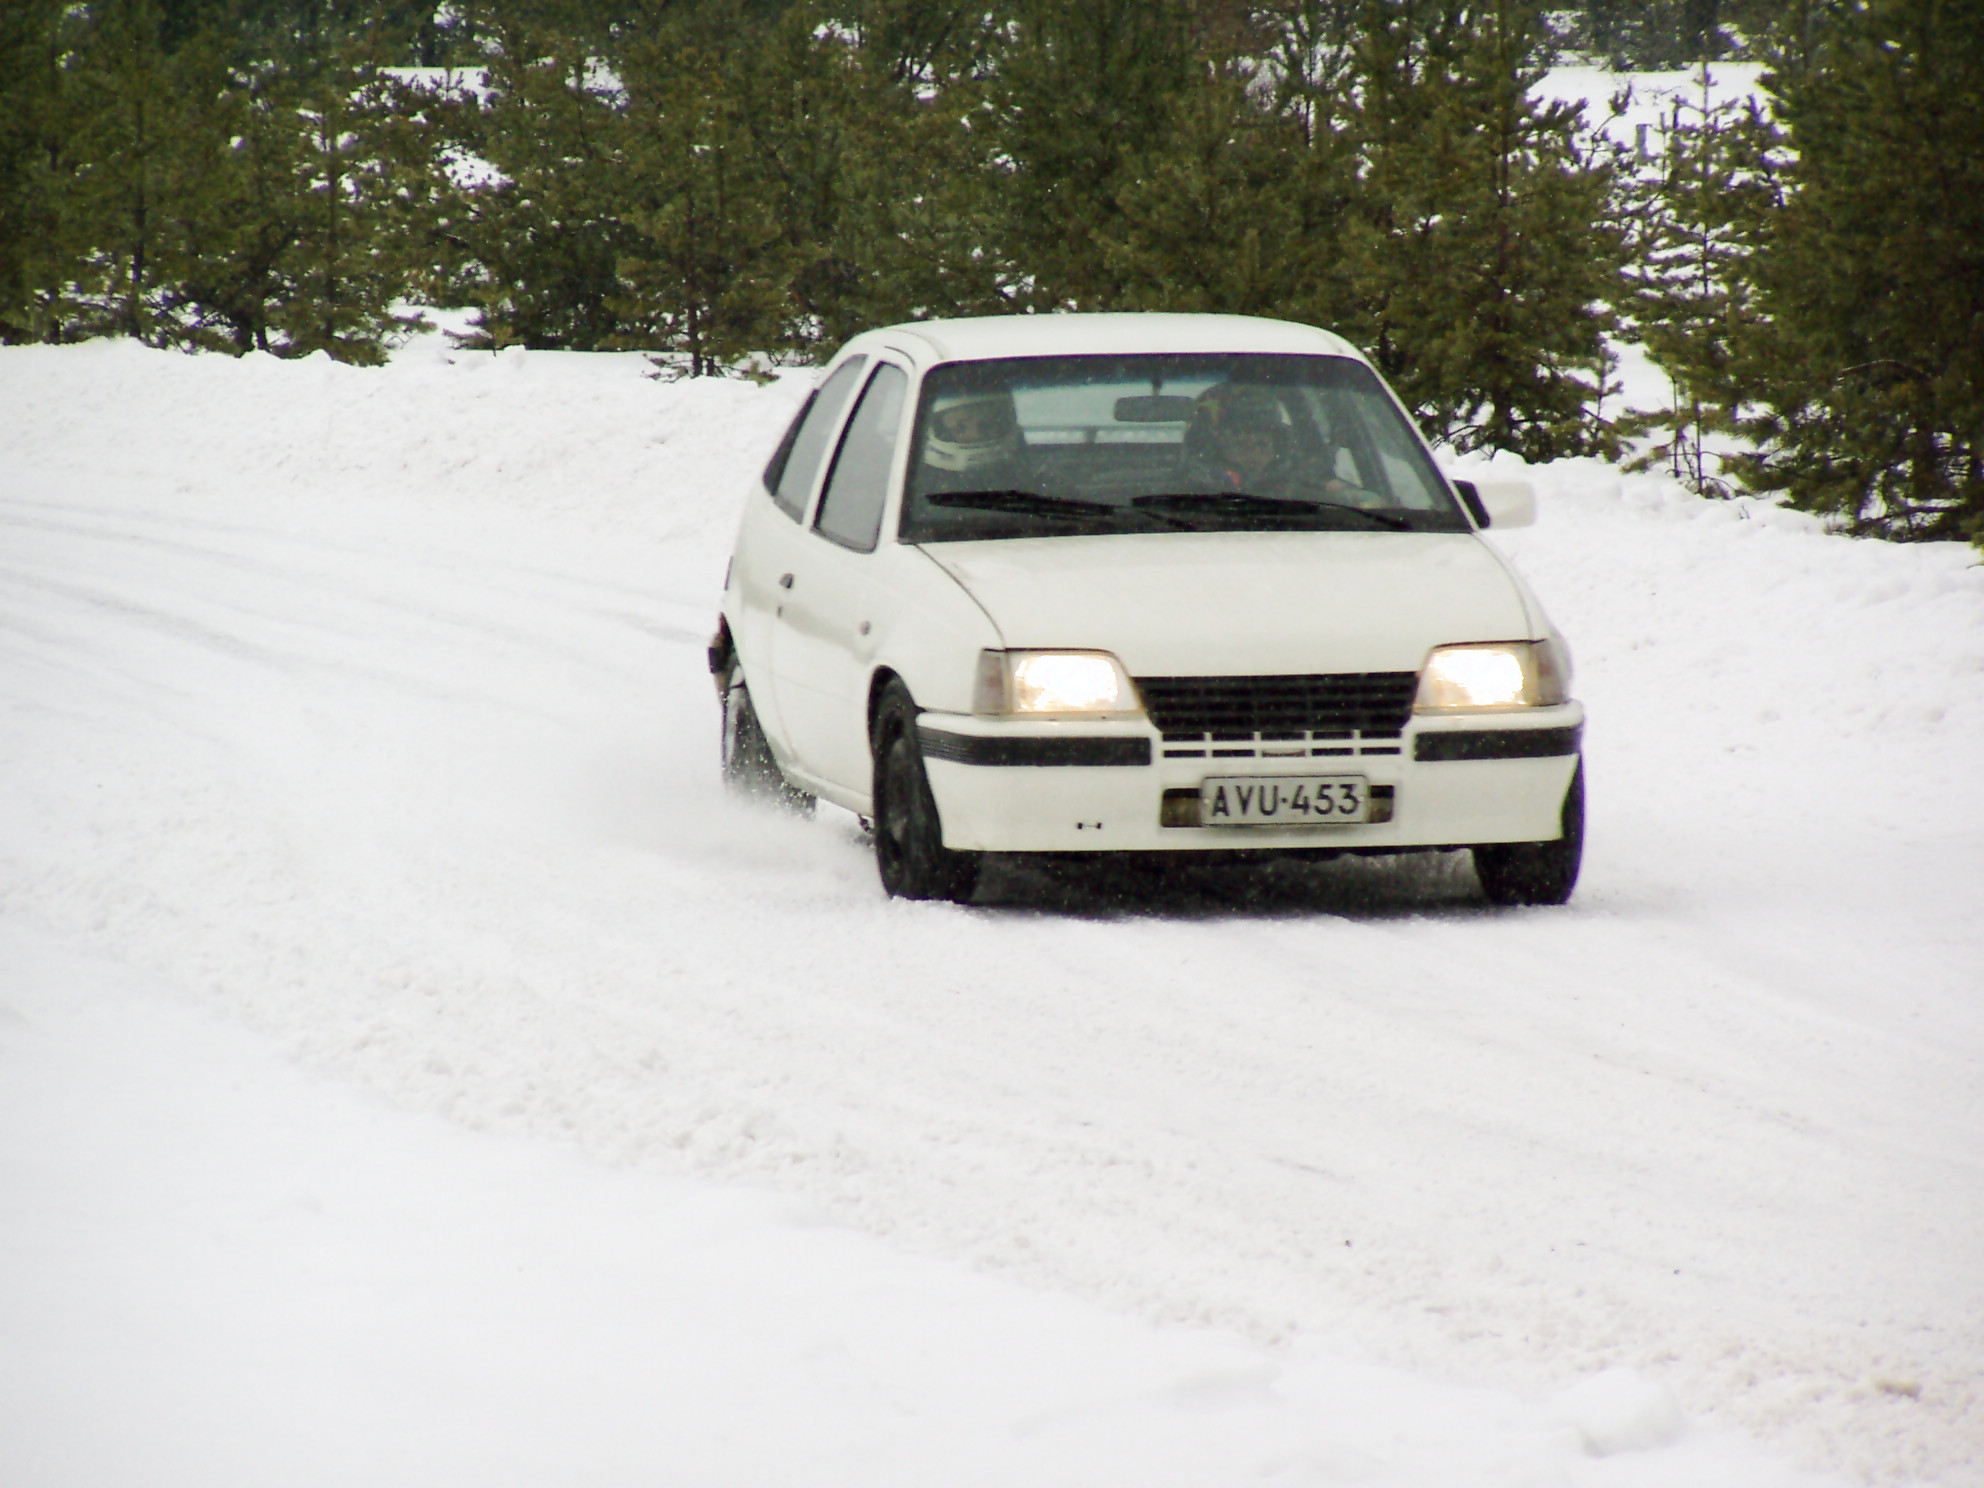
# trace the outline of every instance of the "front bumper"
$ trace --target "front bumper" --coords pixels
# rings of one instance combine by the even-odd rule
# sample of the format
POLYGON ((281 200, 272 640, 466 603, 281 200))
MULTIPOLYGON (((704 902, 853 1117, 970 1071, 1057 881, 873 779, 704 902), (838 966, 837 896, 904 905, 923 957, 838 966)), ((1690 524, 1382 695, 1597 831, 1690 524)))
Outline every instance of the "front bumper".
POLYGON ((1560 835, 1562 803, 1579 759, 1582 708, 1574 703, 1515 714, 1413 719, 1401 736, 1298 756, 1261 747, 1250 757, 1168 757, 1163 742, 1147 723, 1064 724, 925 712, 918 731, 947 846, 956 850, 1035 851, 1336 849, 1373 851, 1551 840, 1560 835), (1209 776, 1273 777, 1299 774, 1362 774, 1380 798, 1390 788, 1390 819, 1357 824, 1241 827, 1162 824, 1191 819, 1184 803, 1209 776))

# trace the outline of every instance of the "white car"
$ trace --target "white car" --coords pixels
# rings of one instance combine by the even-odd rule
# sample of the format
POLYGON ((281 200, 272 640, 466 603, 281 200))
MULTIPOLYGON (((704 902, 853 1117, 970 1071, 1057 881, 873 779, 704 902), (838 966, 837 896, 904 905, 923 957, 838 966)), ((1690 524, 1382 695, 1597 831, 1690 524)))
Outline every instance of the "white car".
POLYGON ((1276 852, 1311 856, 1470 847, 1486 896, 1500 903, 1562 903, 1575 883, 1583 844, 1582 709, 1570 696, 1567 649, 1525 584, 1478 530, 1533 519, 1528 487, 1478 488, 1445 477, 1399 402, 1360 353, 1332 333, 1244 316, 1048 315, 918 322, 863 333, 835 355, 746 502, 710 659, 723 705, 723 769, 732 785, 808 808, 820 796, 872 821, 881 879, 891 895, 968 899, 985 853, 1276 852))

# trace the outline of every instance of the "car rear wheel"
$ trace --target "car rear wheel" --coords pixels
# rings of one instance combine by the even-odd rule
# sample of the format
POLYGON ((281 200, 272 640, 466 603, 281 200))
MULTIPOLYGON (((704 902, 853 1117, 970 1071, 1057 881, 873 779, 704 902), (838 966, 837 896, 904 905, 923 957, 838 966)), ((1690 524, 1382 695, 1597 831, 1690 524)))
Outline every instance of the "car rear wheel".
POLYGON ((1553 842, 1477 845, 1472 850, 1477 875, 1487 899, 1499 905, 1556 905, 1569 901, 1581 867, 1585 815, 1582 763, 1580 759, 1562 807, 1562 836, 1553 842))
POLYGON ((884 888, 892 897, 968 901, 976 886, 980 864, 980 854, 950 850, 943 845, 941 821, 929 784, 916 731, 917 709, 902 683, 892 680, 882 696, 872 731, 874 834, 879 872, 884 888))
POLYGON ((744 685, 730 686, 723 698, 722 768, 725 785, 737 795, 774 805, 798 815, 811 814, 815 804, 815 797, 788 784, 779 768, 744 685))

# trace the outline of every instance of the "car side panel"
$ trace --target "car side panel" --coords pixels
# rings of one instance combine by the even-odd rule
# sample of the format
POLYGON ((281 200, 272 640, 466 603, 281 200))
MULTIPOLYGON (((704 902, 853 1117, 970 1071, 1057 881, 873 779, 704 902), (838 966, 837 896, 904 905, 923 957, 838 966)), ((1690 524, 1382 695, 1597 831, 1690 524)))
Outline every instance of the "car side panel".
POLYGON ((747 499, 732 560, 724 610, 758 718, 782 766, 792 759, 792 751, 773 685, 774 626, 788 591, 779 583, 781 576, 794 570, 809 536, 799 524, 779 509, 761 484, 755 484, 747 499))
POLYGON ((810 776, 843 789, 866 791, 869 770, 864 705, 876 602, 876 555, 850 552, 813 532, 793 560, 794 583, 785 595, 773 627, 773 665, 781 719, 792 746, 792 763, 810 776))
POLYGON ((921 709, 969 716, 978 651, 999 648, 1003 642, 988 616, 951 576, 914 548, 887 541, 867 560, 866 607, 869 632, 853 631, 850 673, 854 681, 849 705, 838 711, 840 733, 830 755, 841 763, 831 771, 809 762, 787 767, 794 783, 860 815, 872 812, 867 705, 881 673, 899 676, 921 709))

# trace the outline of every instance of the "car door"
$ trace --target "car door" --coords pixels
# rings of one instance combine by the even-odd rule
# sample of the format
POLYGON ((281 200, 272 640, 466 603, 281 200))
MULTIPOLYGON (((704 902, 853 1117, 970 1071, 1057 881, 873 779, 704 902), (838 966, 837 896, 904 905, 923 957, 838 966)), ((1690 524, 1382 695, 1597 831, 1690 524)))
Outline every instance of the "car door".
POLYGON ((755 710, 779 760, 790 763, 794 752, 779 709, 774 676, 774 626, 794 580, 794 566, 812 541, 805 527, 819 479, 868 358, 856 355, 835 368, 806 401, 766 470, 760 488, 747 502, 729 580, 736 597, 734 635, 755 710))
POLYGON ((842 434, 811 524, 794 562, 792 582, 774 626, 773 665, 780 714, 797 764, 803 773, 859 797, 871 786, 865 697, 876 644, 875 607, 884 598, 876 575, 878 546, 908 401, 910 374, 893 362, 879 359, 842 434))

